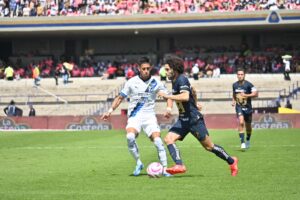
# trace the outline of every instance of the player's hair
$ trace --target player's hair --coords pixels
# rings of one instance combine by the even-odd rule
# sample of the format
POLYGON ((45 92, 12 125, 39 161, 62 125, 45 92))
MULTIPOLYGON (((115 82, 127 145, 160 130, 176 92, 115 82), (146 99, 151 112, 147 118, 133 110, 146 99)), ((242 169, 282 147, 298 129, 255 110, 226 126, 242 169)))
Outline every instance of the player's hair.
POLYGON ((139 57, 138 64, 140 66, 145 63, 149 63, 150 65, 150 59, 148 57, 144 57, 144 56, 140 58, 139 57))
POLYGON ((171 56, 167 56, 164 60, 164 64, 168 64, 170 67, 171 68, 175 71, 176 71, 180 74, 182 74, 184 71, 184 63, 183 59, 179 58, 181 57, 173 56, 173 55, 171 56))
POLYGON ((245 75, 246 73, 246 72, 244 68, 238 68, 236 71, 236 73, 240 71, 243 71, 245 75))

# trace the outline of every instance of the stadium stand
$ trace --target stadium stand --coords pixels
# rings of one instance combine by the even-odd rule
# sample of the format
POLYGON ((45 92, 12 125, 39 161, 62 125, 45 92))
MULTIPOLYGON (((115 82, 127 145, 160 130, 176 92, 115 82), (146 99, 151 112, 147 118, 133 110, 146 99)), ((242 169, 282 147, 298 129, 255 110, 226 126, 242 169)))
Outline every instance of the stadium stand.
POLYGON ((65 85, 60 82, 58 86, 55 85, 55 80, 50 78, 41 80, 41 86, 39 87, 34 86, 33 79, 23 79, 10 82, 9 81, 1 80, 0 88, 1 92, 0 105, 1 103, 0 110, 4 108, 10 100, 14 100, 18 106, 24 110, 25 117, 28 109, 28 104, 33 104, 38 116, 51 115, 77 115, 94 114, 89 112, 90 108, 96 112, 99 108, 99 103, 105 104, 110 99, 114 97, 118 93, 120 88, 124 83, 126 79, 102 80, 98 77, 93 78, 71 78, 72 82, 65 85))
MULTIPOLYGON (((200 71, 200 77, 209 76, 214 76, 214 74, 209 75, 208 72, 218 69, 220 74, 230 74, 235 72, 235 69, 242 66, 246 68, 247 73, 282 73, 284 70, 284 65, 281 56, 287 53, 292 56, 291 61, 291 72, 300 72, 300 54, 298 46, 287 47, 270 47, 256 51, 252 51, 249 49, 242 51, 235 50, 231 51, 225 47, 217 47, 208 49, 204 47, 200 48, 181 48, 181 50, 176 50, 171 54, 175 54, 181 57, 185 60, 185 68, 186 72, 191 72, 191 68, 195 65, 197 65, 200 71)), ((70 73, 72 77, 80 77, 107 76, 109 66, 116 67, 113 77, 121 76, 125 76, 128 69, 131 68, 137 73, 136 66, 137 68, 136 61, 140 56, 148 56, 154 63, 154 73, 158 73, 161 62, 155 54, 129 54, 125 55, 109 55, 81 56, 78 63, 71 61, 74 66, 73 70, 70 73)), ((64 62, 60 61, 56 61, 49 56, 32 56, 28 57, 24 56, 11 56, 6 64, 4 63, 1 67, 9 65, 15 69, 15 77, 26 78, 32 77, 32 71, 35 65, 38 65, 41 72, 41 77, 49 77, 53 76, 56 70, 61 71, 64 62)), ((0 78, 3 77, 4 68, 0 72, 0 78)), ((167 56, 169 52, 164 55, 167 56)))
MULTIPOLYGON (((12 82, 1 80, 0 89, 6 95, 1 95, 0 102, 0 109, 2 110, 9 103, 11 99, 14 99, 18 107, 22 108, 26 117, 28 109, 28 104, 33 104, 36 110, 38 116, 55 115, 91 115, 98 114, 102 107, 100 103, 110 102, 118 93, 125 82, 125 78, 119 78, 111 80, 102 80, 98 77, 90 78, 71 78, 73 82, 66 85, 61 84, 56 87, 54 79, 42 79, 40 89, 33 86, 33 79, 28 79, 16 80, 12 82)), ((297 94, 294 90, 300 86, 300 74, 291 74, 292 81, 283 81, 283 74, 247 74, 245 78, 255 84, 259 91, 259 97, 253 101, 253 107, 263 107, 274 106, 278 98, 282 106, 285 106, 287 97, 290 99, 294 109, 300 108, 300 102, 297 94), (298 80, 298 86, 296 85, 298 80)), ((197 80, 190 79, 191 83, 197 90, 199 100, 203 106, 203 113, 234 113, 234 109, 231 107, 232 83, 236 81, 236 75, 221 75, 220 78, 205 78, 197 80)), ((163 113, 166 105, 164 101, 159 101, 156 109, 159 114, 163 113)), ((113 114, 122 114, 127 108, 127 104, 125 101, 113 114)), ((172 113, 177 114, 175 105, 172 113)), ((165 85, 170 89, 171 85, 169 82, 165 85)), ((0 115, 4 115, 3 110, 0 115)), ((103 111, 107 110, 106 106, 103 111)))
MULTIPOLYGON (((247 74, 246 79, 252 82, 256 86, 259 91, 259 97, 253 100, 253 108, 264 107, 272 107, 276 106, 276 100, 279 100, 280 104, 284 107, 286 103, 287 98, 289 97, 294 109, 300 109, 300 101, 297 95, 291 96, 289 94, 292 90, 297 88, 298 92, 300 92, 299 87, 300 82, 300 78, 299 74, 292 74, 293 79, 292 83, 284 80, 282 75, 274 74, 247 74), (298 87, 296 85, 298 81, 298 87), (294 82, 294 87, 292 86, 294 82)), ((200 79, 196 81, 190 79, 192 85, 194 85, 197 91, 198 95, 199 102, 203 105, 203 114, 214 114, 235 113, 235 109, 231 106, 232 98, 232 85, 236 80, 236 75, 223 75, 219 78, 208 78, 200 79)), ((166 106, 164 102, 158 102, 156 110, 162 114, 165 110, 166 106)), ((172 111, 174 114, 177 113, 177 109, 175 105, 172 111)), ((170 84, 167 84, 169 88, 170 90, 170 84)), ((124 109, 127 107, 123 107, 120 109, 124 109)))
POLYGON ((35 1, 31 0, 27 1, 17 1, 9 0, 11 1, 0 0, 0 17, 4 17, 53 16, 76 16, 99 15, 127 15, 142 14, 146 15, 151 14, 161 14, 176 13, 180 14, 187 13, 198 13, 213 12, 217 11, 222 12, 245 11, 270 10, 277 10, 282 9, 293 10, 300 9, 300 2, 297 0, 293 1, 287 0, 275 1, 253 0, 248 1, 226 0, 216 0, 218 1, 206 0, 202 1, 186 0, 171 1, 165 0, 151 0, 147 1, 129 0, 122 0, 118 1, 112 0, 105 1, 91 0, 84 1, 80 0, 72 1, 35 1))
MULTIPOLYGON (((203 101, 203 112, 212 113, 235 112, 230 105, 231 93, 231 85, 236 79, 234 73, 236 68, 242 66, 246 68, 248 73, 256 73, 251 80, 260 90, 260 98, 254 102, 254 106, 273 104, 276 99, 282 101, 287 99, 290 92, 289 87, 299 79, 298 74, 291 74, 292 81, 283 81, 282 73, 284 69, 281 56, 287 53, 292 55, 291 66, 291 72, 300 72, 299 35, 299 17, 300 2, 296 0, 268 1, 259 0, 239 1, 234 0, 202 1, 186 0, 172 1, 166 0, 154 1, 120 0, 97 1, 92 0, 82 1, 30 1, 0 0, 0 14, 3 18, 0 22, 1 46, 0 55, 7 63, 0 62, 0 75, 2 79, 5 66, 12 65, 15 69, 15 81, 11 82, 1 80, 1 106, 6 105, 12 98, 23 107, 25 115, 28 103, 34 103, 38 115, 78 115, 99 113, 103 107, 95 103, 111 100, 125 81, 125 77, 111 80, 102 80, 108 77, 108 68, 112 68, 112 78, 125 75, 128 68, 136 69, 136 64, 131 60, 142 55, 152 56, 156 63, 154 74, 158 72, 164 54, 174 53, 185 59, 186 71, 189 76, 192 67, 197 64, 202 74, 200 81, 190 81, 196 86, 199 98, 203 101), (54 78, 42 79, 40 87, 33 87, 32 73, 33 66, 39 65, 42 77, 52 77, 57 70, 61 70, 63 64, 66 60, 74 65, 71 75, 73 83, 55 86, 54 78), (211 76, 206 72, 213 71, 218 67, 221 74, 219 78, 206 78, 211 76), (241 48, 246 41, 251 48, 241 48), (64 55, 72 59, 61 59, 64 55), (89 56, 85 51, 93 51, 89 56), (92 77, 78 79, 73 77, 92 77), (100 85, 94 83, 101 79, 100 85), (41 16, 31 18, 25 16, 41 16)), ((123 104, 116 113, 117 115, 128 105, 123 104)), ((292 99, 293 106, 298 103, 292 99)), ((158 111, 164 111, 162 106, 158 111)), ((247 77, 251 78, 252 74, 247 77)))

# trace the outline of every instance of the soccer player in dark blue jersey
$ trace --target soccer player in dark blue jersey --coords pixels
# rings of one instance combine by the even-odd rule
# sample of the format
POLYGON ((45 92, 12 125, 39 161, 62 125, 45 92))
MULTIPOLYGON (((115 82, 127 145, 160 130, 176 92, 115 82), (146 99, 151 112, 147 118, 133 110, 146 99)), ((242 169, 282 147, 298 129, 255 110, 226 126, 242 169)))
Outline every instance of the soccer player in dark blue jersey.
POLYGON ((236 112, 238 119, 239 124, 238 127, 239 135, 241 143, 241 149, 244 150, 250 147, 250 140, 252 132, 252 125, 251 127, 252 119, 252 112, 253 112, 252 108, 251 99, 258 96, 258 92, 254 85, 245 79, 245 73, 244 69, 238 69, 237 71, 237 75, 238 81, 234 83, 233 84, 233 99, 232 106, 235 106, 236 112), (247 135, 246 139, 246 143, 245 144, 244 135, 244 130, 246 126, 246 131, 247 135))
POLYGON ((186 172, 186 168, 182 161, 179 150, 176 145, 176 140, 183 140, 188 133, 191 132, 193 136, 197 139, 206 150, 213 153, 217 156, 224 160, 229 164, 231 171, 231 176, 236 176, 238 172, 238 159, 227 154, 221 146, 217 145, 212 142, 207 129, 202 115, 199 111, 199 107, 197 107, 197 100, 193 97, 193 93, 192 88, 189 81, 183 73, 184 71, 183 59, 173 56, 165 59, 165 69, 168 77, 172 82, 172 95, 164 94, 158 94, 169 101, 175 101, 179 111, 179 117, 176 123, 173 125, 164 139, 167 146, 170 154, 173 160, 177 164, 170 168, 167 168, 167 172, 171 174, 184 173, 186 172))

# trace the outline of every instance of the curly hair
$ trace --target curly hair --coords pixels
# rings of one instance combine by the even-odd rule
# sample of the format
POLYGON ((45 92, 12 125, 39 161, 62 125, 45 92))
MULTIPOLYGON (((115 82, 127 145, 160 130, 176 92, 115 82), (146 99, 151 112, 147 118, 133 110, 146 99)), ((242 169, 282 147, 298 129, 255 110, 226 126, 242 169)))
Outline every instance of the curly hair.
POLYGON ((180 74, 182 74, 184 71, 184 63, 183 59, 179 58, 181 57, 173 56, 173 55, 171 56, 167 56, 164 61, 164 64, 168 64, 170 67, 171 68, 175 71, 176 71, 180 74))

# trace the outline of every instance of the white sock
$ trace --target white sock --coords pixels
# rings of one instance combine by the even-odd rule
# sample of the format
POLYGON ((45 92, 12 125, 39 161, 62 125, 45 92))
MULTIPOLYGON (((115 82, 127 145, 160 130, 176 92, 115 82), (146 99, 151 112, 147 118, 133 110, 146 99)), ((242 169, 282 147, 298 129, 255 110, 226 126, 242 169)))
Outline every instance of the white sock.
POLYGON ((156 137, 155 139, 154 137, 154 143, 157 149, 158 154, 160 161, 163 166, 163 167, 167 167, 167 157, 165 149, 161 138, 160 137, 156 137))
POLYGON ((135 134, 133 133, 127 133, 127 134, 126 138, 127 136, 128 149, 131 154, 134 158, 136 160, 137 164, 141 164, 142 162, 140 161, 138 147, 136 143, 135 136, 135 134))

